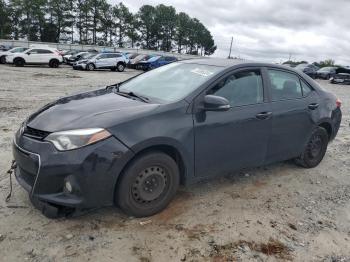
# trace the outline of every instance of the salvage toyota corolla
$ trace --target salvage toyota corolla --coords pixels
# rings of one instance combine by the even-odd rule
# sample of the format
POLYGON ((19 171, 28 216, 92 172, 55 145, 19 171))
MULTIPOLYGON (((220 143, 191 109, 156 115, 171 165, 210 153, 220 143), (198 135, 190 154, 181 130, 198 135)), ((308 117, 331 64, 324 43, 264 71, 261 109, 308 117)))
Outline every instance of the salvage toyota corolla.
POLYGON ((15 175, 20 185, 28 191, 33 204, 49 217, 71 214, 103 206, 117 205, 127 214, 137 217, 150 216, 164 209, 173 198, 180 184, 188 184, 207 178, 225 174, 245 168, 259 166, 279 161, 294 159, 296 163, 306 168, 316 167, 324 157, 328 144, 337 134, 341 120, 341 102, 332 94, 321 89, 317 83, 303 73, 286 67, 271 64, 213 59, 199 59, 176 62, 140 75, 127 81, 94 91, 62 98, 45 106, 25 120, 16 134, 13 144, 13 152, 16 165, 15 175))

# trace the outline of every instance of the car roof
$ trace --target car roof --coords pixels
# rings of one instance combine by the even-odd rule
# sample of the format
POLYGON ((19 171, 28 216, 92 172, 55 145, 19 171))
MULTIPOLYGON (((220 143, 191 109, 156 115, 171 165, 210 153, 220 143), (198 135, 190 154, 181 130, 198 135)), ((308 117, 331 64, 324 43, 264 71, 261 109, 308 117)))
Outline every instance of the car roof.
POLYGON ((248 66, 265 67, 263 66, 271 67, 275 67, 295 72, 295 69, 292 68, 287 66, 276 64, 263 62, 259 62, 247 60, 234 59, 214 58, 202 58, 198 59, 191 59, 181 60, 177 62, 180 63, 199 64, 203 65, 216 66, 226 68, 230 68, 234 66, 248 66))
POLYGON ((198 64, 205 65, 215 66, 224 67, 231 67, 235 65, 241 64, 245 64, 251 62, 251 61, 242 60, 234 59, 213 58, 199 58, 197 59, 188 59, 180 61, 182 63, 198 64))

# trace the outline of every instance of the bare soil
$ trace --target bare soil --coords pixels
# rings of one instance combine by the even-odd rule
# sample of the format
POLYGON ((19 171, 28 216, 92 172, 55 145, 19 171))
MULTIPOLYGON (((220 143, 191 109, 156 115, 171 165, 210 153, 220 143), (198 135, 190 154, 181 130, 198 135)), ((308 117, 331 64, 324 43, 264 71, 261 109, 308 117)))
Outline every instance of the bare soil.
POLYGON ((319 81, 324 88, 333 92, 343 101, 343 119, 338 136, 329 146, 326 156, 320 165, 313 169, 303 169, 290 162, 285 162, 245 171, 180 189, 175 199, 165 211, 150 218, 138 219, 126 216, 116 208, 103 208, 77 218, 52 220, 46 218, 30 204, 27 193, 14 181, 14 195, 9 203, 5 203, 5 197, 9 191, 9 178, 6 172, 12 159, 11 144, 13 136, 20 124, 29 114, 45 104, 63 96, 112 84, 128 78, 139 72, 128 70, 122 73, 106 71, 90 72, 75 71, 66 66, 55 69, 44 67, 31 67, 17 68, 1 64, 0 69, 0 261, 190 261, 350 261, 350 135, 349 130, 350 86, 332 85, 325 81, 319 81))

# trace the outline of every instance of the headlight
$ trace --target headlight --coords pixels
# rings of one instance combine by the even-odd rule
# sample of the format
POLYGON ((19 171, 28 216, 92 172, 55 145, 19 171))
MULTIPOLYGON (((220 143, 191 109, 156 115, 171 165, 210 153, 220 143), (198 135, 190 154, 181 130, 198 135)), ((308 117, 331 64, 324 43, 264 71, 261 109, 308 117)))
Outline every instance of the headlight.
POLYGON ((45 138, 46 141, 50 141, 55 146, 57 150, 62 151, 70 150, 82 147, 99 141, 107 138, 111 136, 109 132, 104 129, 100 128, 89 128, 87 129, 81 129, 64 131, 56 132, 52 133, 45 138))

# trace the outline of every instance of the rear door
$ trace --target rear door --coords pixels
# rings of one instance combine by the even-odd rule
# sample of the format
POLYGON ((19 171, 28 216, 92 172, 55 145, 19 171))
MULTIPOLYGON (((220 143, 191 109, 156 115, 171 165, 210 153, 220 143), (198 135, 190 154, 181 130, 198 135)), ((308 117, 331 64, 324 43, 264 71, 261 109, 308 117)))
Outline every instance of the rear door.
POLYGON ((46 49, 38 49, 38 58, 40 63, 49 63, 49 61, 53 58, 54 54, 53 51, 46 49))
POLYGON ((318 114, 318 98, 314 90, 296 74, 290 71, 286 71, 279 69, 269 68, 267 72, 269 83, 269 94, 271 99, 272 121, 272 131, 268 146, 267 163, 286 160, 299 156, 315 125, 313 119, 313 115, 318 114))
POLYGON ((271 131, 271 111, 269 103, 266 102, 262 74, 260 68, 249 68, 236 71, 225 76, 212 86, 202 97, 198 97, 197 100, 201 100, 205 94, 211 94, 224 97, 229 100, 232 107, 230 110, 221 112, 207 111, 200 111, 194 115, 195 145, 195 170, 196 176, 208 177, 233 171, 246 167, 258 166, 264 163, 267 150, 268 139, 271 131))

